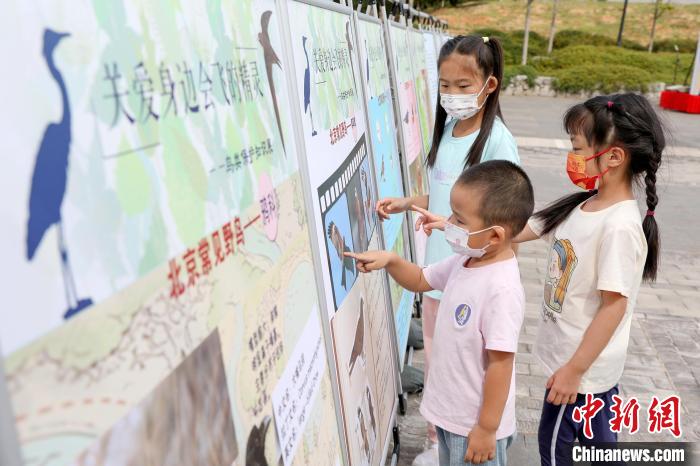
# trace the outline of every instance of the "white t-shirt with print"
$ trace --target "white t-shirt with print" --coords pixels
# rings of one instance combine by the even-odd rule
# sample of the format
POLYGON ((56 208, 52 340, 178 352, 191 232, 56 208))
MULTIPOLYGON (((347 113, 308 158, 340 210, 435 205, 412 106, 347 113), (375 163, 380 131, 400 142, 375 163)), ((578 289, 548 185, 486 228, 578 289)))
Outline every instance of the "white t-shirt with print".
MULTIPOLYGON (((425 279, 432 288, 443 291, 437 315, 429 372, 420 409, 421 414, 431 423, 457 435, 467 436, 478 420, 483 399, 483 385, 488 362, 487 349, 513 353, 517 352, 518 336, 524 316, 525 299, 516 257, 480 267, 465 267, 466 256, 453 255, 423 269, 425 279)), ((505 438, 515 433, 515 380, 513 369, 508 397, 496 435, 497 439, 505 438)))
MULTIPOLYGON (((628 299, 626 312, 621 322, 607 345, 582 378, 578 393, 602 393, 615 386, 619 381, 622 374, 626 357, 633 311, 641 282, 647 250, 639 209, 636 200, 622 201, 598 212, 584 212, 580 205, 551 233, 546 238, 551 244, 541 310, 541 320, 534 352, 550 375, 568 362, 582 341, 584 333, 600 309, 602 291, 618 292, 628 299)), ((528 222, 532 230, 539 236, 542 230, 540 222, 533 218, 528 222)))

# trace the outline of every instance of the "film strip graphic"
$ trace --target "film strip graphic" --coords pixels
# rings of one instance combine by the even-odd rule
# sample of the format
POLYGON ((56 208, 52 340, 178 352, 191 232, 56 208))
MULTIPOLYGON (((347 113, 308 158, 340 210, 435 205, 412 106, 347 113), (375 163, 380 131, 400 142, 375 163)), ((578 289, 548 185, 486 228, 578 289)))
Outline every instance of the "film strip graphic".
POLYGON ((362 135, 350 154, 342 164, 323 184, 319 186, 318 191, 321 213, 323 215, 330 209, 338 198, 345 190, 348 184, 363 162, 367 154, 367 148, 365 140, 365 135, 362 135))

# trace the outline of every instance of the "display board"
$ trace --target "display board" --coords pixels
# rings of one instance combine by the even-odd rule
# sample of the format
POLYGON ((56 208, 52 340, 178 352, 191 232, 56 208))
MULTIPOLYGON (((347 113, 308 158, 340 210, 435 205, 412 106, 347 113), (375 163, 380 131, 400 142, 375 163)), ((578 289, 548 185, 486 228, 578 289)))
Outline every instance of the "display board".
MULTIPOLYGON (((390 45, 391 61, 396 82, 396 105, 402 133, 401 148, 407 168, 407 178, 409 190, 409 196, 417 196, 427 194, 427 176, 425 168, 422 139, 414 75, 411 60, 412 51, 406 26, 393 22, 389 22, 388 31, 388 37, 390 45)), ((409 230, 412 234, 412 239, 416 263, 423 264, 427 239, 422 231, 414 232, 412 226, 416 218, 416 214, 410 214, 409 230)))
POLYGON ((383 464, 383 455, 389 440, 397 399, 396 370, 391 315, 388 309, 387 282, 382 273, 358 274, 354 260, 344 256, 344 252, 355 252, 381 248, 382 242, 374 209, 377 199, 370 144, 367 138, 364 103, 361 97, 360 71, 354 58, 356 51, 350 8, 331 3, 290 1, 285 3, 290 20, 288 42, 294 64, 296 108, 305 158, 303 165, 308 183, 305 188, 313 212, 314 236, 325 302, 325 323, 331 336, 346 443, 350 465, 383 464))
MULTIPOLYGON (((374 171, 376 175, 379 198, 396 197, 404 197, 402 161, 398 150, 396 121, 394 114, 387 54, 381 21, 360 14, 357 25, 361 75, 367 102, 369 134, 375 162, 374 171)), ((402 366, 406 349, 415 294, 403 288, 389 276, 389 286, 397 336, 399 363, 402 366)), ((383 222, 384 247, 407 260, 411 260, 408 237, 406 215, 393 215, 383 222)))
MULTIPOLYGON (((3 224, 0 240, 6 271, 0 330, 7 386, 25 465, 57 465, 340 464, 342 451, 322 329, 326 318, 314 286, 313 256, 285 81, 292 68, 283 57, 278 13, 272 0, 138 2, 131 0, 100 2, 9 2, 0 21, 7 38, 0 47, 16 72, 8 73, 0 93, 4 106, 0 117, 6 131, 0 147, 14 159, 0 174, 3 224)), ((382 393, 372 384, 367 400, 379 409, 382 393)), ((369 303, 364 320, 372 323, 369 303)), ((383 422, 387 412, 376 411, 383 422)))
POLYGON ((430 98, 431 108, 433 111, 433 124, 437 105, 438 88, 439 84, 438 59, 441 46, 442 45, 439 40, 439 37, 435 31, 427 30, 422 31, 423 36, 426 64, 427 68, 429 92, 430 98))
POLYGON ((434 117, 434 107, 431 100, 430 93, 429 75, 423 36, 423 33, 419 29, 409 28, 408 33, 411 53, 410 54, 412 69, 415 85, 419 124, 421 132, 421 138, 424 154, 428 154, 432 142, 432 138, 434 117))

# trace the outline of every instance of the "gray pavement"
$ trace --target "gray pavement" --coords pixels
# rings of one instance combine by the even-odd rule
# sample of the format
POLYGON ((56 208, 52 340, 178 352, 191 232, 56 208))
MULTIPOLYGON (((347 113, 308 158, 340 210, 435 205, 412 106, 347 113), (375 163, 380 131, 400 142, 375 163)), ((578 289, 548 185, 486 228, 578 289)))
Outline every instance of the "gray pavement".
MULTIPOLYGON (((640 291, 633 321, 627 361, 620 385, 623 399, 636 395, 640 403, 640 431, 633 436, 622 435, 620 440, 641 441, 655 440, 659 441, 674 440, 668 433, 650 435, 646 430, 646 411, 652 396, 680 395, 682 401, 681 424, 683 441, 698 442, 700 438, 700 243, 700 222, 697 204, 700 197, 700 158, 696 156, 677 156, 668 160, 659 180, 659 202, 657 218, 662 234, 662 258, 657 283, 643 285, 640 291)), ((546 379, 532 352, 539 318, 539 303, 547 257, 547 245, 538 241, 522 246, 519 256, 521 274, 526 291, 527 309, 516 360, 516 405, 519 436, 509 451, 509 463, 520 466, 538 465, 537 429, 546 379)), ((503 106, 507 122, 515 135, 543 138, 566 138, 560 127, 561 114, 574 100, 531 97, 506 97, 503 106)), ((573 190, 564 170, 565 150, 548 147, 521 147, 520 152, 523 166, 531 177, 536 190, 536 202, 539 207, 573 190)), ((410 466, 416 454, 423 450, 425 439, 425 424, 417 410, 421 399, 418 395, 410 397, 407 416, 399 416, 401 439, 401 454, 399 465, 410 466)), ((691 120, 680 114, 664 114, 680 131, 676 136, 683 146, 700 148, 700 131, 691 128, 691 120)), ((422 351, 417 351, 415 365, 422 365, 422 351)), ((700 117, 696 116, 694 128, 700 128, 700 117)))
MULTIPOLYGON (((506 124, 515 135, 548 138, 569 139, 562 125, 562 117, 566 110, 574 104, 579 103, 582 99, 563 97, 515 96, 502 95, 501 100, 502 110, 506 124)), ((654 102, 654 105, 671 135, 669 145, 700 148, 700 116, 665 110, 658 107, 658 102, 654 102)))

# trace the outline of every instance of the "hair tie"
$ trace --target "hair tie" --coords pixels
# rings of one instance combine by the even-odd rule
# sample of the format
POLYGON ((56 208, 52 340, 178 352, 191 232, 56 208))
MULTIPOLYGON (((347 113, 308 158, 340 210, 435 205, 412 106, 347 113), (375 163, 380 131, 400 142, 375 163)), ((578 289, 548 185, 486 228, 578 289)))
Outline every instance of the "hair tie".
POLYGON ((654 217, 655 215, 655 211, 651 210, 647 210, 646 215, 647 216, 649 216, 654 217))
POLYGON ((489 41, 489 37, 485 36, 483 37, 482 38, 484 43, 488 43, 489 41))
POLYGON ((614 104, 614 102, 610 100, 608 101, 607 102, 607 107, 608 109, 612 109, 612 108, 614 104))

